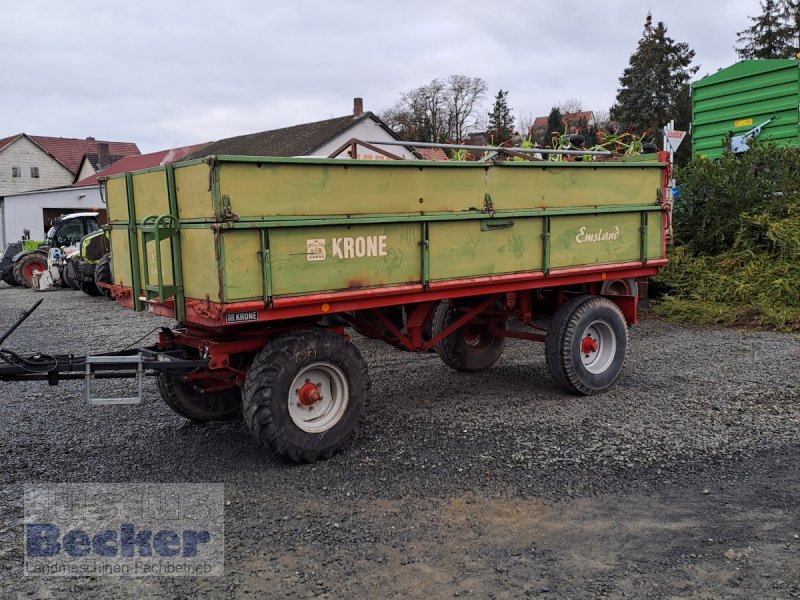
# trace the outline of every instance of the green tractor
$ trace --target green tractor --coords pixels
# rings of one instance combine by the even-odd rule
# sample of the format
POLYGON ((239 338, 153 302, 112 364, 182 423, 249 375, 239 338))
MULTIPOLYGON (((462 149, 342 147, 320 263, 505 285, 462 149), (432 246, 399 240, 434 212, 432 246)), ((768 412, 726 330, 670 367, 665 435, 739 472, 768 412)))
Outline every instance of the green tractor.
POLYGON ((32 287, 34 273, 38 271, 42 272, 48 269, 48 252, 50 248, 60 248, 68 255, 77 248, 82 238, 91 233, 100 231, 100 226, 97 219, 98 213, 95 212, 65 214, 53 220, 44 242, 36 242, 24 239, 7 245, 0 259, 0 279, 11 285, 23 285, 27 287, 32 287))
POLYGON ((98 296, 103 295, 110 298, 108 289, 97 286, 97 282, 112 284, 111 265, 108 236, 104 230, 98 230, 82 238, 78 249, 67 256, 63 273, 63 279, 71 287, 76 290, 80 290, 91 296, 98 296))

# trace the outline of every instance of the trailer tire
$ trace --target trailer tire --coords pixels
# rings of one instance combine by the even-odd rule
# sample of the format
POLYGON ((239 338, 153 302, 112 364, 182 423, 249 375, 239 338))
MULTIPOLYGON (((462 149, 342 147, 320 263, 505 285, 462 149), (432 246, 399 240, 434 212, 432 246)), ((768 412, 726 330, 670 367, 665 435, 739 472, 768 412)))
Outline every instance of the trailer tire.
POLYGON ((297 462, 313 462, 319 459, 327 459, 348 445, 357 435, 365 419, 367 402, 371 385, 366 364, 355 346, 340 336, 322 329, 308 329, 290 332, 272 339, 256 357, 247 373, 242 396, 244 421, 252 435, 275 453, 297 462))
POLYGON ((604 281, 601 290, 601 295, 609 295, 638 296, 639 290, 637 281, 633 278, 628 278, 624 279, 608 279, 604 281))
POLYGON ((41 252, 36 251, 22 256, 13 264, 13 274, 15 279, 22 285, 29 288, 32 288, 32 278, 34 269, 44 272, 47 268, 47 255, 41 252))
POLYGON ((612 386, 620 374, 624 364, 628 341, 628 330, 623 314, 614 302, 604 297, 584 295, 572 299, 562 305, 553 318, 546 334, 545 351, 547 365, 556 383, 568 392, 583 395, 591 395, 604 392, 612 386))
MULTIPOLYGON (((95 283, 112 284, 113 280, 111 261, 111 253, 106 253, 98 262, 95 268, 95 283)), ((111 293, 108 288, 97 286, 101 294, 109 298, 111 293)))
POLYGON ((157 383, 159 391, 166 404, 176 413, 188 419, 199 422, 204 422, 234 420, 241 418, 241 391, 238 387, 212 392, 208 392, 177 375, 165 373, 160 373, 157 378, 157 383))
MULTIPOLYGON (((477 329, 471 328, 471 323, 467 323, 434 346, 437 353, 444 363, 456 370, 466 372, 476 372, 486 370, 496 363, 502 354, 504 346, 505 338, 477 329)), ((435 307, 432 319, 432 338, 437 335, 457 320, 459 315, 454 304, 449 301, 442 301, 435 307)))

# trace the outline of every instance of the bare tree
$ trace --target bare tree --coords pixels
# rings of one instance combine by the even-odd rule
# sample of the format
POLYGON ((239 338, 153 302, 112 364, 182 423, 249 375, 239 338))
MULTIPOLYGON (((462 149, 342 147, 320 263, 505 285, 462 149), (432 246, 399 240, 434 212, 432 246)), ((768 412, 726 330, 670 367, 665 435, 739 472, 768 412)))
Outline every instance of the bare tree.
POLYGON ((463 141, 471 131, 475 131, 481 126, 482 106, 487 87, 482 79, 453 74, 447 80, 435 79, 428 84, 401 94, 399 100, 381 116, 403 139, 435 142, 448 141, 463 141))
POLYGON ((606 129, 611 121, 610 114, 608 110, 601 109, 601 110, 594 111, 595 125, 597 129, 606 129))
POLYGON ((576 113, 584 111, 582 100, 575 98, 569 98, 559 103, 558 107, 562 114, 571 113, 576 113))
POLYGON ((487 83, 480 78, 474 78, 462 75, 451 75, 447 81, 448 138, 455 143, 465 141, 467 133, 474 131, 480 122, 481 106, 487 90, 487 83))
POLYGON ((528 112, 528 113, 521 115, 517 118, 517 131, 524 137, 529 137, 533 138, 533 133, 534 122, 536 117, 532 112, 528 112))

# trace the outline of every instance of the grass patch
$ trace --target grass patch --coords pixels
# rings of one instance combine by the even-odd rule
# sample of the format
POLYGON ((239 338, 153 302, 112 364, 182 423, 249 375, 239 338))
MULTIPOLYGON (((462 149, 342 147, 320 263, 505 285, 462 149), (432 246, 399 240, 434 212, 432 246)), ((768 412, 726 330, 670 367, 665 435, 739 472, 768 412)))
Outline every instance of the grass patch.
POLYGON ((742 327, 790 332, 800 332, 800 309, 762 306, 734 305, 726 303, 703 300, 689 300, 671 296, 665 296, 652 304, 651 311, 654 315, 674 321, 706 326, 727 327, 742 327))

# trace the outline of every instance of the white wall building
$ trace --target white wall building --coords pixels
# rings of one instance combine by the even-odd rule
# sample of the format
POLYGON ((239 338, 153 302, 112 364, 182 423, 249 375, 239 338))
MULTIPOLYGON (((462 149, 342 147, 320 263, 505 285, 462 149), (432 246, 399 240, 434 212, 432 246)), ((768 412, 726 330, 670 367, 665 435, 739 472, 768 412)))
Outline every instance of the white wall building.
POLYGON ((77 212, 98 211, 103 215, 106 209, 100 197, 99 185, 80 187, 67 187, 8 195, 0 199, 0 248, 4 248, 6 244, 20 239, 25 229, 30 230, 30 239, 41 241, 45 239, 45 235, 52 219, 62 214, 77 212))

